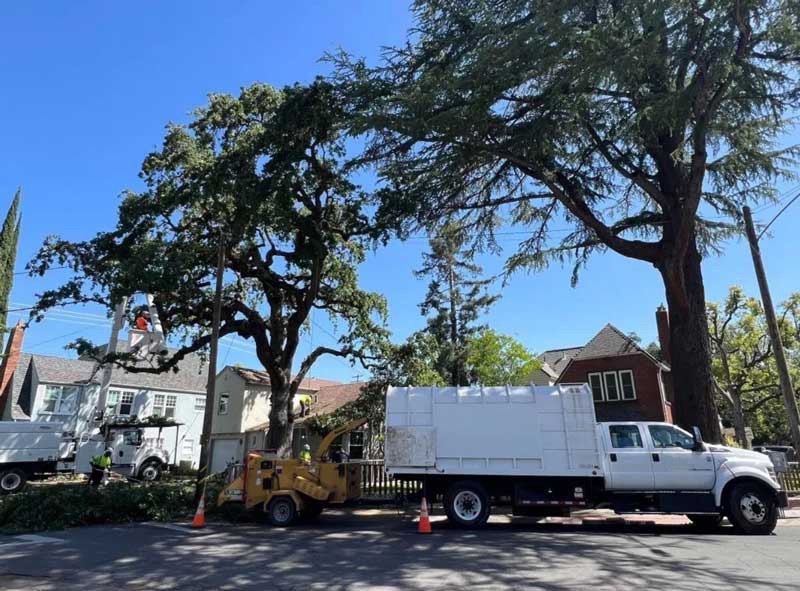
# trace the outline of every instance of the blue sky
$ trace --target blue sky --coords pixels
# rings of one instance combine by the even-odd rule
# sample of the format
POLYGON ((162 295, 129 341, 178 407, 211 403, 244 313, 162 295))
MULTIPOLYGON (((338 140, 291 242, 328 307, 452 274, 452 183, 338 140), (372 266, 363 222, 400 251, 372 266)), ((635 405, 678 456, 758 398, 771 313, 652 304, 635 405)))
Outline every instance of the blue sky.
MULTIPOLYGON (((188 111, 204 103, 207 92, 238 92, 239 88, 260 80, 278 86, 311 79, 326 70, 319 56, 340 47, 375 61, 382 46, 401 43, 411 20, 405 0, 299 2, 172 2, 168 3, 48 2, 0 3, 0 190, 0 208, 5 208, 19 185, 23 188, 23 225, 17 265, 21 270, 49 233, 78 241, 113 226, 120 191, 141 188, 137 175, 143 157, 160 144, 167 121, 185 122, 188 111)), ((655 339, 654 310, 664 299, 661 281, 654 268, 610 253, 593 258, 576 288, 570 288, 570 267, 553 267, 541 273, 515 275, 486 321, 498 331, 513 335, 534 351, 583 344, 609 321, 625 332, 636 331, 646 343, 655 339)), ((363 287, 386 294, 390 309, 390 327, 398 340, 424 325, 416 304, 424 297, 425 283, 412 277, 426 243, 422 238, 402 243, 396 242, 370 256, 360 271, 363 287)), ((775 301, 800 288, 797 260, 800 249, 800 201, 775 223, 771 237, 761 243, 775 301)), ((81 335, 102 343, 110 330, 98 308, 55 313, 45 322, 30 326, 24 348, 34 353, 64 355, 63 345, 81 335)), ((708 300, 722 299, 730 285, 740 284, 751 294, 758 293, 746 242, 734 240, 726 245, 724 255, 706 260, 704 267, 708 300)), ((18 274, 11 297, 14 304, 30 304, 37 293, 65 279, 63 272, 55 271, 41 279, 18 274)), ((346 380, 365 374, 340 359, 322 358, 311 372, 315 376, 346 380)), ((230 341, 221 347, 222 362, 258 366, 249 345, 230 341)), ((301 353, 331 340, 336 328, 317 317, 311 334, 306 337, 301 353)), ((497 272, 503 259, 484 256, 486 272, 497 272)), ((757 210, 757 218, 766 222, 779 208, 757 210)), ((518 237, 503 237, 502 244, 511 253, 518 237)), ((787 141, 800 141, 796 132, 787 141)))

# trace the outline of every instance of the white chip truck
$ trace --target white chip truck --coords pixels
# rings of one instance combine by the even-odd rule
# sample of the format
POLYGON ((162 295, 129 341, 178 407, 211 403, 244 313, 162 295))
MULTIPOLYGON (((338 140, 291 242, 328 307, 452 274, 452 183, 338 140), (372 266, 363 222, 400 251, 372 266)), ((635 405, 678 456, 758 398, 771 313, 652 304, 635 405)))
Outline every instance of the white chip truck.
POLYGON ((704 443, 698 428, 691 434, 669 423, 619 421, 597 423, 591 391, 585 383, 547 387, 390 387, 386 393, 385 460, 387 473, 400 480, 420 480, 429 502, 442 503, 449 520, 462 527, 478 527, 486 522, 494 505, 510 505, 514 515, 548 516, 569 514, 571 509, 608 507, 619 513, 650 513, 683 514, 700 527, 715 527, 725 516, 741 533, 764 534, 772 532, 789 499, 776 480, 773 465, 767 456, 755 452, 704 443))
POLYGON ((87 474, 91 472, 90 460, 93 456, 102 454, 107 447, 113 450, 112 469, 123 476, 144 480, 157 480, 169 462, 168 452, 145 441, 143 428, 131 425, 107 423, 91 435, 76 436, 71 432, 65 432, 62 423, 45 422, 1 421, 0 426, 0 494, 16 493, 23 488, 28 480, 60 474, 87 474))

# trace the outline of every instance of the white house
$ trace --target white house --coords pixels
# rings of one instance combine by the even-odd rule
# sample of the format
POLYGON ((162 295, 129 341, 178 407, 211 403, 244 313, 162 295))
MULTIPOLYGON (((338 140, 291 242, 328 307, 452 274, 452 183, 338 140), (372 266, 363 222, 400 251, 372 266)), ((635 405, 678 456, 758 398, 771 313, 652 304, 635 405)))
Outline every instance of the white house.
MULTIPOLYGON (((174 463, 189 462, 195 468, 199 462, 200 442, 205 404, 206 367, 198 355, 189 355, 181 361, 177 372, 169 371, 162 373, 132 373, 117 368, 113 370, 107 397, 106 414, 112 415, 143 418, 154 415, 170 418, 181 425, 162 429, 152 428, 145 430, 145 437, 152 439, 168 452, 174 463)), ((9 420, 54 421, 64 423, 67 431, 84 432, 96 406, 101 372, 96 362, 85 359, 76 359, 21 353, 7 392, 9 399, 3 418, 9 420)), ((122 342, 117 350, 128 351, 128 342, 122 342)))

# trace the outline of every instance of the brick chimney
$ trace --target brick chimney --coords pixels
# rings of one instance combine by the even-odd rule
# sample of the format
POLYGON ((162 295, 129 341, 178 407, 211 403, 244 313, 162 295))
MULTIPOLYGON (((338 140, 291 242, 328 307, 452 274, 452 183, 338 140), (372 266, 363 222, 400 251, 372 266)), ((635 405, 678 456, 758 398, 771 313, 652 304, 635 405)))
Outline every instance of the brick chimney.
POLYGON ((9 404, 10 392, 9 385, 13 376, 18 363, 22 347, 25 330, 27 326, 22 320, 19 320, 16 326, 11 329, 2 363, 0 366, 0 418, 3 418, 7 404, 9 404))
POLYGON ((656 318, 659 342, 662 358, 666 363, 671 365, 670 346, 670 335, 668 311, 663 304, 656 309, 656 318))

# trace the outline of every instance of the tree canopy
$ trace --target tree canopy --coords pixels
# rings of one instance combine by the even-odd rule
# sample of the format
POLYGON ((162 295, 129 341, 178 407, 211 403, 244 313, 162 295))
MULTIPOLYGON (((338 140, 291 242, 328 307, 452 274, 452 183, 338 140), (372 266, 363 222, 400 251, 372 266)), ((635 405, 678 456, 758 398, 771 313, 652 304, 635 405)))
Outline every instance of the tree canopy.
POLYGON ((430 280, 424 301, 420 305, 422 314, 428 316, 426 331, 435 339, 439 353, 436 363, 438 372, 449 385, 468 385, 470 378, 466 369, 467 343, 482 327, 477 322, 481 314, 499 299, 498 295, 488 294, 488 287, 493 279, 482 277, 482 268, 472 260, 472 254, 466 250, 467 239, 462 228, 453 223, 447 223, 436 230, 429 243, 429 252, 423 253, 423 266, 415 272, 417 277, 428 277, 430 280))
POLYGON ((18 190, 9 208, 0 233, 0 336, 6 331, 6 326, 10 294, 13 286, 16 259, 21 223, 21 217, 18 213, 22 191, 18 190))
POLYGON ((343 54, 334 57, 339 78, 348 88, 359 131, 372 133, 369 157, 380 163, 382 176, 395 191, 385 193, 383 217, 430 225, 457 212, 477 237, 492 246, 494 230, 511 225, 530 227, 530 234, 508 260, 508 270, 538 268, 552 261, 572 260, 576 272, 594 252, 608 250, 654 265, 662 276, 669 307, 673 372, 679 422, 687 427, 698 423, 711 439, 720 437, 713 398, 701 257, 720 248, 721 240, 737 231, 738 213, 742 203, 774 198, 774 179, 788 175, 797 149, 778 145, 789 123, 786 116, 800 105, 797 64, 800 59, 800 21, 794 0, 723 0, 702 3, 691 0, 573 0, 566 2, 514 0, 461 0, 457 2, 417 0, 414 4, 415 24, 406 45, 385 51, 383 63, 373 66, 343 54))
POLYGON ((528 385, 533 371, 542 366, 535 356, 513 337, 500 334, 489 328, 484 328, 469 340, 467 346, 467 370, 473 382, 482 385, 528 385))
POLYGON ((240 95, 210 94, 208 105, 195 111, 188 125, 169 124, 162 147, 145 158, 141 174, 147 190, 124 193, 116 228, 84 242, 69 242, 51 236, 29 266, 31 274, 43 274, 53 265, 69 265, 74 275, 65 284, 42 294, 33 315, 38 318, 50 308, 71 303, 96 302, 111 309, 125 296, 141 292, 153 294, 165 334, 180 345, 177 351, 155 359, 150 366, 130 363, 124 356, 111 353, 104 358, 133 372, 173 370, 187 354, 205 350, 211 338, 213 284, 220 242, 224 241, 224 283, 220 336, 233 335, 252 341, 271 382, 271 403, 268 445, 284 452, 290 449, 292 396, 316 360, 323 354, 362 360, 375 352, 386 334, 384 297, 358 288, 357 266, 381 232, 368 213, 373 197, 349 179, 353 169, 346 152, 343 109, 334 88, 324 81, 278 89, 262 83, 243 88, 240 95), (316 346, 303 360, 295 359, 312 310, 328 315, 341 329, 336 344, 316 346))

